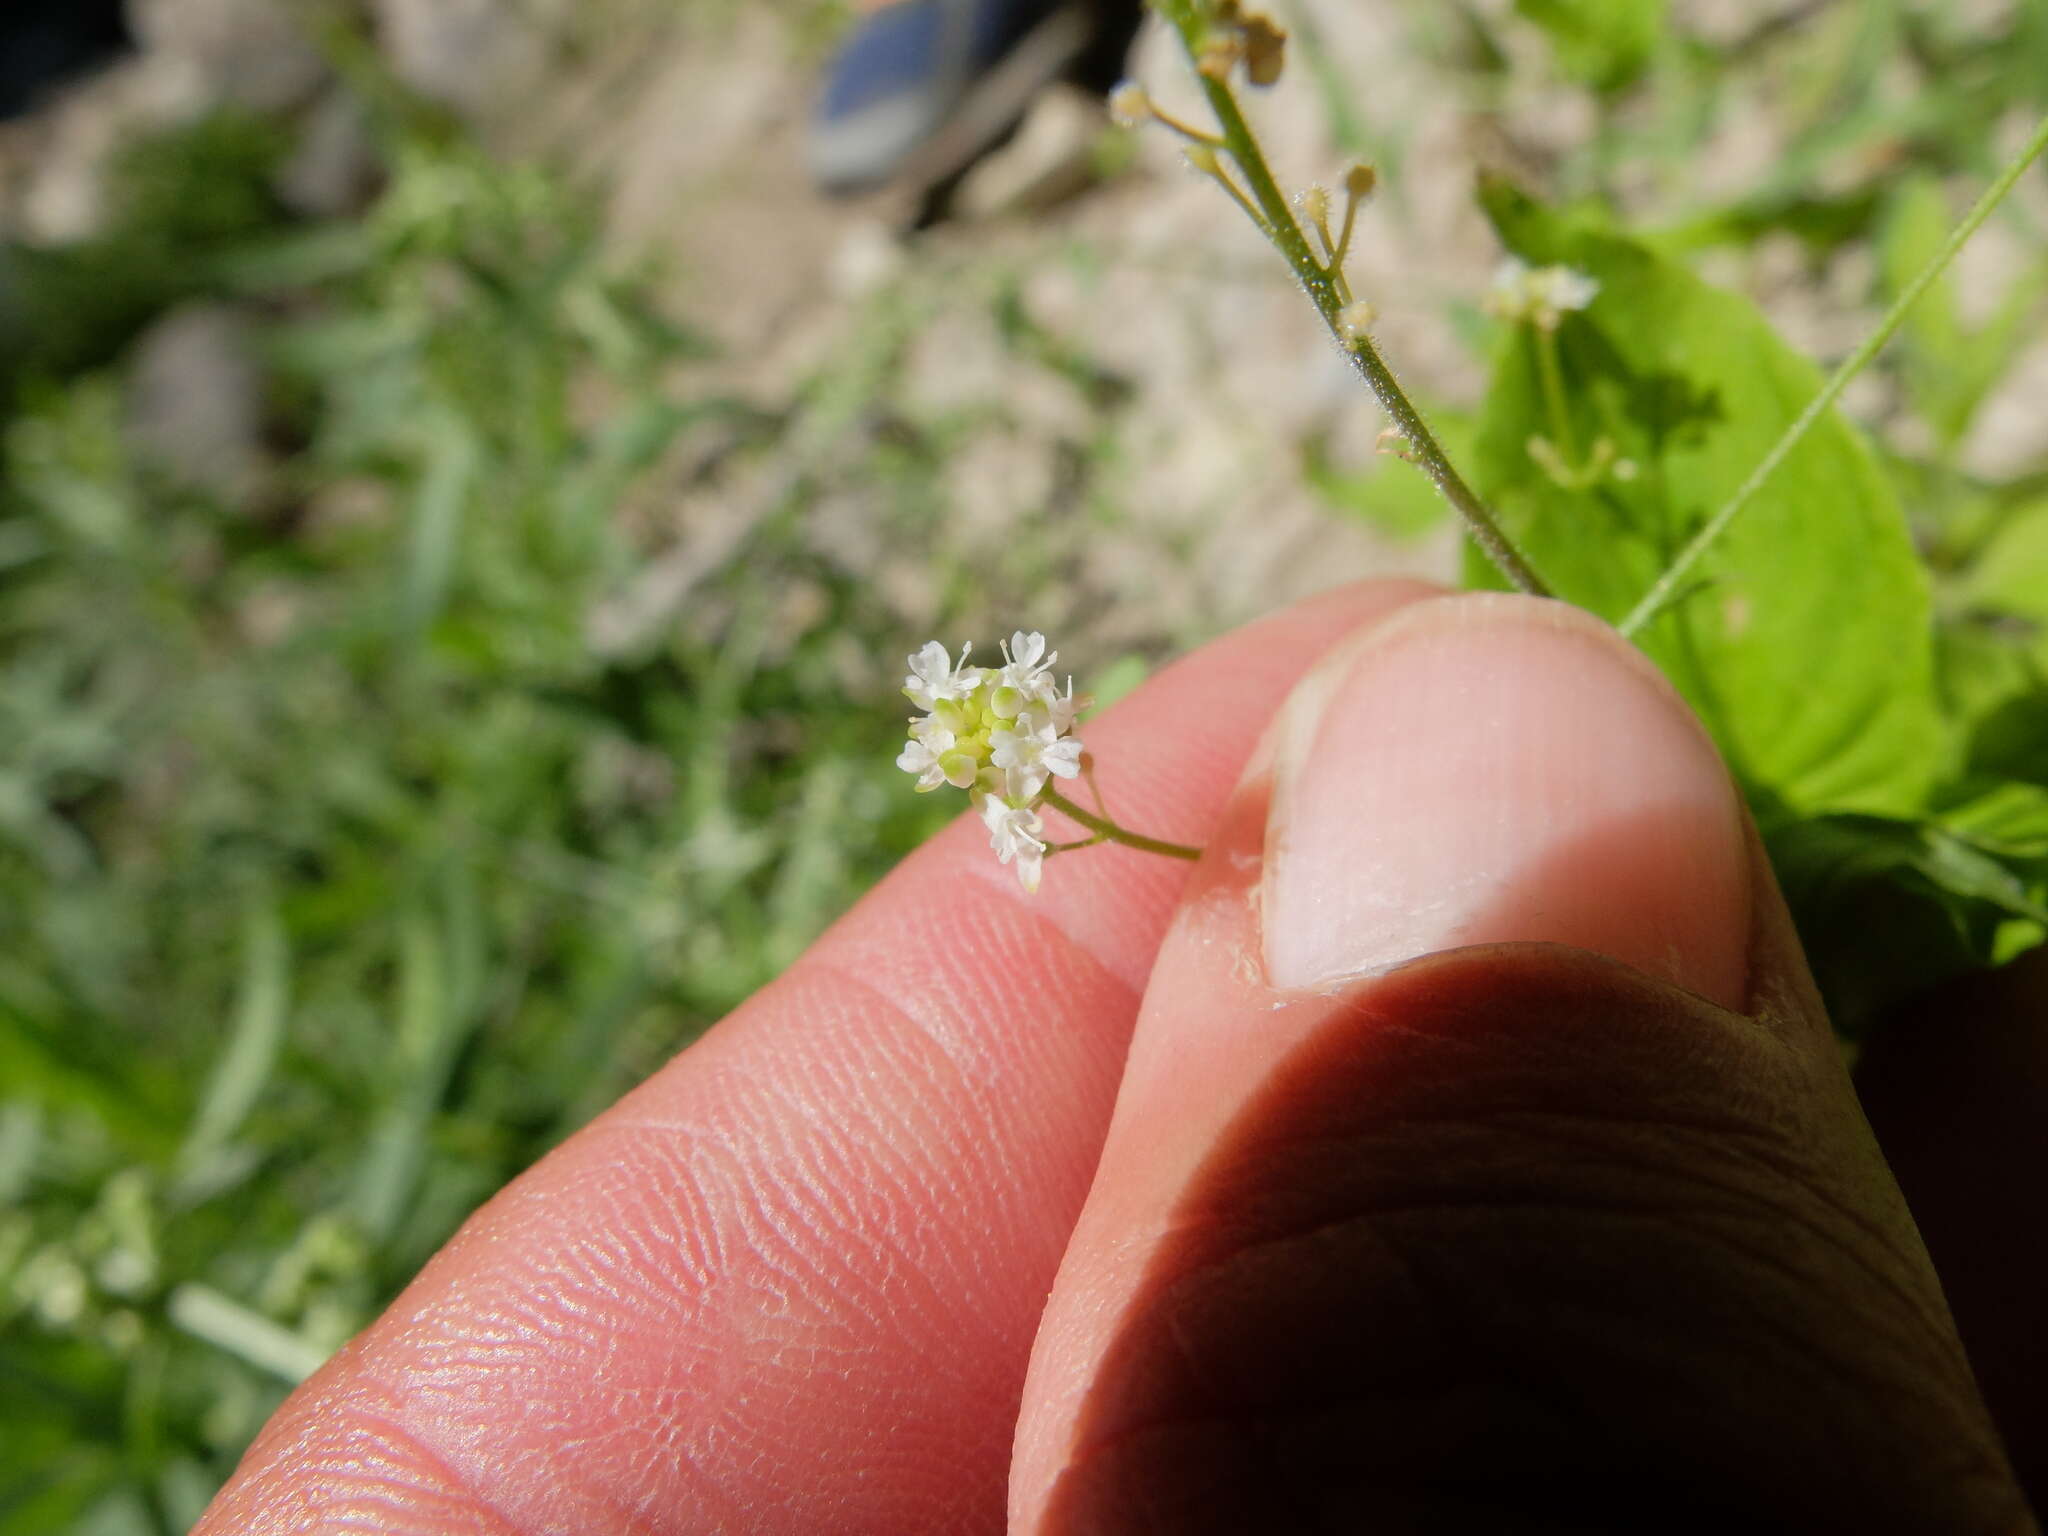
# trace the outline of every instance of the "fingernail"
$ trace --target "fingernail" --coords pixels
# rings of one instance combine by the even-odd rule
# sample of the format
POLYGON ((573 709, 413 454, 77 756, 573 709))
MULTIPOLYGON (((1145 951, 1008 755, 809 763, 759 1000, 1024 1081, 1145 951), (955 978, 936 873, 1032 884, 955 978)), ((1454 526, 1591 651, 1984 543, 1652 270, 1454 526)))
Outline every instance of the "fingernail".
POLYGON ((1471 594, 1421 603, 1399 613, 1303 680, 1289 700, 1277 740, 1262 906, 1268 980, 1277 988, 1322 988, 1440 950, 1489 942, 1548 941, 1594 950, 1735 1009, 1746 999, 1750 888, 1744 824, 1732 782, 1703 728, 1647 660, 1596 619, 1566 604, 1497 594, 1471 594))

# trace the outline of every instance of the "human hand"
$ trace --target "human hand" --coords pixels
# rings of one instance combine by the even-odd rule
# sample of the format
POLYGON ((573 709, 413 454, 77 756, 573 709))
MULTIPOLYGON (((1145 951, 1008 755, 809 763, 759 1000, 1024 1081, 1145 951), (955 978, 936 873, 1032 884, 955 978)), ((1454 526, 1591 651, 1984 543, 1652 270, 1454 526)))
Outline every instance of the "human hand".
MULTIPOLYGON (((1328 596, 1226 638, 1169 671, 1088 729, 1108 801, 1153 832, 1210 844, 1196 869, 1110 848, 1055 863, 1039 896, 1024 898, 964 822, 915 855, 780 980, 480 1211, 393 1306, 279 1411, 200 1532, 974 1532, 1010 1527, 1020 1531, 1799 1529, 1984 1532, 2034 1529, 1912 1220, 1862 1115, 1749 825, 1702 733, 1635 652, 1560 605, 1381 584, 1328 596), (1313 666, 1249 763, 1265 719, 1313 666)), ((1965 1256, 2028 1216, 1954 1197, 2008 1171, 1943 1165, 1955 1142, 1925 1135, 1924 1073, 1905 1069, 1874 1100, 1920 1157, 1922 1219, 1965 1256)), ((2016 1331, 2040 1317, 2041 1265, 2031 1294, 1961 1319, 1980 1357, 2028 1347, 2016 1331)), ((2039 1469, 2043 1374, 2017 1371, 1998 1399, 2021 1465, 2039 1469)), ((1970 1090, 1979 1140, 2025 1082, 2012 1072, 1970 1090)), ((2017 1098, 2005 1156, 2048 1157, 2036 1119, 2017 1098)), ((2006 1007, 1986 1002, 1950 1038, 2006 1007)))

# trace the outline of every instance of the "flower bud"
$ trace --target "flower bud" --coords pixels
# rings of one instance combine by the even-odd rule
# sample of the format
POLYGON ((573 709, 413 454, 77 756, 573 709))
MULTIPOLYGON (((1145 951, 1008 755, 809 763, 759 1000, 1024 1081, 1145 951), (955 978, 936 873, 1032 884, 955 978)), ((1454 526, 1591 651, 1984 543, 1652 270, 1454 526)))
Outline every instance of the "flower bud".
POLYGON ((1241 36, 1230 35, 1212 39, 1202 47, 1196 61, 1196 68, 1201 75, 1218 83, 1226 82, 1231 72, 1244 54, 1244 45, 1241 36))
POLYGON ((1377 185, 1377 173, 1375 167, 1368 163, 1360 161, 1353 164, 1346 169, 1343 184, 1346 192, 1352 199, 1363 200, 1371 196, 1377 185))
POLYGON ((1108 99, 1108 108, 1114 121, 1127 128, 1137 128, 1151 120, 1155 114, 1153 103, 1144 88, 1134 81, 1124 80, 1113 90, 1108 99))
POLYGON ((1337 326, 1340 333, 1347 341, 1355 342, 1367 336, 1371 326, 1377 319, 1377 308, 1368 301, 1360 300, 1346 306, 1337 314, 1337 326))
POLYGON ((1263 87, 1274 85, 1283 75, 1287 32, 1265 15, 1253 15, 1244 20, 1242 32, 1248 78, 1253 85, 1263 87))
POLYGON ((944 754, 939 760, 939 768, 946 782, 956 788, 967 789, 975 785, 981 770, 981 764, 976 755, 966 751, 954 751, 944 754))
POLYGON ((1312 184, 1298 196, 1298 204, 1305 217, 1313 224, 1320 226, 1328 222, 1331 206, 1331 197, 1327 189, 1318 184, 1312 184))

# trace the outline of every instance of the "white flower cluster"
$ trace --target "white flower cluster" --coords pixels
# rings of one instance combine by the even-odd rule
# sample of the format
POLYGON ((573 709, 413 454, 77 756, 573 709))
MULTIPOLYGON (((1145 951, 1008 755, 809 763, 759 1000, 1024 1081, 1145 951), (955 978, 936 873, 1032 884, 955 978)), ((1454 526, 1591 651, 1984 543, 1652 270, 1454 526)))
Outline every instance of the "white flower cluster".
POLYGON ((1546 330, 1555 330, 1566 312, 1582 310, 1589 306, 1599 292, 1599 281, 1570 267, 1557 264, 1534 269, 1518 258, 1510 256, 1495 271, 1485 305, 1488 312, 1510 321, 1529 321, 1546 330))
POLYGON ((967 665, 970 648, 964 646, 957 664, 943 644, 933 640, 912 656, 902 692, 926 714, 909 722, 909 741, 896 764, 916 777, 919 792, 950 785, 968 791, 990 834, 992 847, 1003 864, 1014 864, 1026 890, 1037 889, 1045 846, 1042 821, 1036 809, 1051 777, 1074 778, 1081 772, 1083 745, 1071 732, 1077 716, 1092 700, 1074 696, 1071 677, 1062 694, 1050 675, 1057 652, 1047 653, 1044 635, 1019 631, 1003 647, 1003 666, 986 668, 967 665))

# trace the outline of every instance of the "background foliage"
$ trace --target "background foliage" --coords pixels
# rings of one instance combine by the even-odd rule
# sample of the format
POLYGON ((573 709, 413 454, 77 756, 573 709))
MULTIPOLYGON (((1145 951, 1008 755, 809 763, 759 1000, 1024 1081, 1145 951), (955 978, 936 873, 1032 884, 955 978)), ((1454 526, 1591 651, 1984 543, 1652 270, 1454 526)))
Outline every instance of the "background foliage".
MULTIPOLYGON (((828 919, 925 834, 939 808, 899 792, 894 658, 925 636, 811 535, 822 503, 876 486, 892 551, 933 583, 939 617, 988 613, 991 589, 1087 606, 1089 544, 1016 539, 996 566, 969 561, 948 538, 947 462, 984 420, 893 411, 894 379, 937 289, 986 313, 1018 374, 1057 377, 1090 412, 1050 479, 1090 536, 1115 530, 1120 382, 1031 314, 1014 274, 961 261, 870 301, 849 344, 773 400, 732 390, 704 338, 654 298, 659 274, 617 265, 584 198, 539 167, 495 161, 356 57, 343 59, 377 127, 380 190, 361 219, 308 224, 272 192, 292 131, 262 114, 219 112, 129 151, 110 228, 82 245, 0 249, 0 1317, 0 1533, 182 1531, 288 1385, 370 1317, 475 1204, 787 962, 828 919), (264 454, 242 478, 196 477, 138 441, 128 422, 146 327, 197 302, 252 317, 264 454), (746 481, 763 507, 688 569, 649 569, 650 528, 675 498, 746 481), (649 579, 672 584, 659 623, 643 613, 649 579)), ((1791 241, 1812 280, 1844 252, 1866 252, 1873 303, 1903 287, 1995 164, 2010 118, 2048 106, 2048 4, 2022 0, 1989 19, 1899 2, 1796 7, 1733 44, 1703 42, 1653 3, 1410 6, 1411 42, 1486 95, 1545 70, 1594 125, 1553 169, 1551 208, 1496 183, 1485 203, 1507 247, 1592 270, 1604 294, 1558 335, 1562 420, 1529 332, 1463 318, 1494 379, 1477 414, 1441 413, 1447 441, 1570 596, 1615 617, 1811 394, 1819 375, 1749 304, 1701 278, 1718 254, 1791 241), (1703 137, 1769 73, 1787 150, 1736 196, 1694 195, 1690 172, 1703 137), (1605 437, 1631 470, 1564 485, 1529 438, 1551 438, 1569 476, 1605 437), (1627 220, 1649 184, 1659 218, 1627 220)), ((2024 200, 2002 215, 2033 255, 1988 301, 1951 280, 1930 296, 1881 370, 1926 430, 1905 443, 1825 422, 1648 643, 1717 728, 1751 789, 1841 1023, 1857 1028, 1901 988, 2040 940, 2048 842, 2048 477, 1968 473, 1960 447, 2042 319, 2048 250, 2024 200)), ((1406 471, 1358 475, 1313 440, 1302 469, 1332 513, 1413 538, 1441 514, 1406 471)), ((1367 149, 1351 81, 1298 33, 1339 142, 1367 149)))

